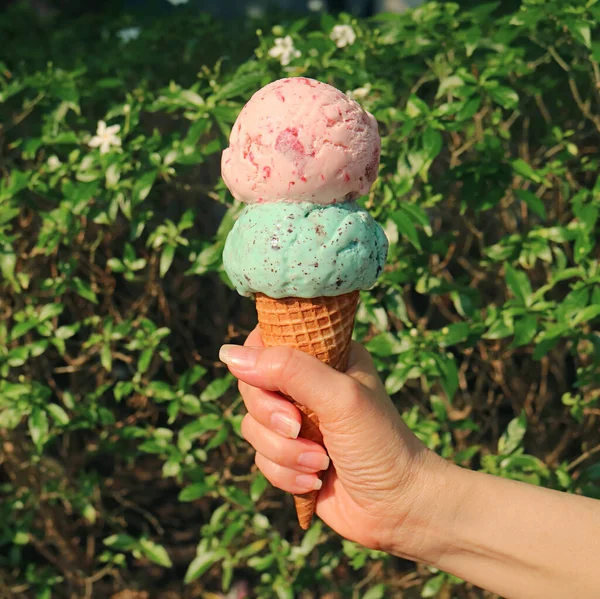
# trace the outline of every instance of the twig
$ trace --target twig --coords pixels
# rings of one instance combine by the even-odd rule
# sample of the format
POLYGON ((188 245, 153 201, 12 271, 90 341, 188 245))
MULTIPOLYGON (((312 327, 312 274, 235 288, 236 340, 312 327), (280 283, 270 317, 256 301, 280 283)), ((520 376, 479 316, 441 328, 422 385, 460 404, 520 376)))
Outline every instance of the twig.
MULTIPOLYGON (((7 131, 21 123, 33 110, 35 107, 45 96, 44 92, 40 92, 34 99, 30 101, 24 111, 13 120, 4 130, 7 131)), ((0 122, 0 129, 3 128, 0 122)))
POLYGON ((575 81, 573 77, 569 75, 569 86, 571 90, 574 100, 584 116, 584 117, 593 122, 599 133, 600 131, 600 117, 591 113, 590 109, 589 102, 584 102, 580 94, 579 90, 575 81))
POLYGON ((570 472, 578 466, 583 462, 593 455, 600 452, 600 443, 593 448, 585 452, 567 466, 567 471, 570 472))
POLYGON ((545 103, 541 94, 534 94, 534 98, 539 110, 546 123, 552 123, 552 117, 548 109, 545 104, 545 103))
POLYGON ((565 72, 569 73, 571 70, 570 66, 562 59, 556 50, 552 45, 551 47, 547 48, 548 51, 552 57, 557 63, 565 72))

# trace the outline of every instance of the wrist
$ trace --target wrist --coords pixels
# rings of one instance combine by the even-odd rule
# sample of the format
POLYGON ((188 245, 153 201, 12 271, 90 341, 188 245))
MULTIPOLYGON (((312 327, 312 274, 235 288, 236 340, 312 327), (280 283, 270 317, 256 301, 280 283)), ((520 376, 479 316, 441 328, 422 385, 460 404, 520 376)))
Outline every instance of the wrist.
POLYGON ((438 564, 445 553, 451 549, 455 533, 455 526, 460 510, 468 493, 467 482, 462 475, 470 473, 428 450, 419 455, 415 473, 410 492, 410 503, 402 520, 393 527, 385 550, 398 557, 432 565, 438 564))

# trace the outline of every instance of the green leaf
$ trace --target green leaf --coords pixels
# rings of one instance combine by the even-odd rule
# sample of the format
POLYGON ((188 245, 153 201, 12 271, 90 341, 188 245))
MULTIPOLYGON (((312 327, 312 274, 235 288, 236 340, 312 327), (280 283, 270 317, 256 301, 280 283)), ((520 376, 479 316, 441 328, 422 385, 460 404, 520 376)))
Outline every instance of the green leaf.
POLYGON ((91 288, 91 284, 82 280, 78 277, 72 277, 72 283, 76 293, 85 299, 95 304, 99 303, 98 302, 97 296, 91 288))
POLYGON ((209 383, 200 396, 201 401, 213 401, 223 396, 225 392, 229 389, 234 381, 233 376, 227 375, 224 377, 215 379, 209 383))
POLYGON ((59 339, 64 340, 72 338, 78 331, 80 329, 81 323, 76 323, 72 325, 67 325, 57 328, 54 333, 54 336, 59 339))
POLYGON ((507 284, 514 296, 520 300, 524 305, 529 305, 530 303, 532 292, 530 281, 526 273, 520 270, 515 270, 508 262, 505 266, 505 275, 507 284))
POLYGON ((143 202, 149 194, 153 186, 157 176, 157 171, 153 170, 145 173, 135 182, 132 194, 135 205, 136 204, 143 202))
POLYGON ((46 409, 51 415, 57 424, 66 425, 69 423, 70 419, 68 415, 62 407, 57 404, 52 403, 47 405, 46 409))
POLYGON ((491 98, 505 109, 511 109, 516 107, 519 102, 519 96, 513 89, 502 86, 492 88, 488 88, 488 92, 491 98))
POLYGON ((34 407, 28 420, 28 427, 33 442, 39 450, 43 447, 48 438, 48 430, 49 430, 46 412, 37 406, 34 407))
POLYGON ((391 215, 392 220, 397 226, 400 233, 407 237, 413 246, 420 251, 422 250, 417 231, 410 217, 403 210, 398 210, 391 215))
POLYGON ((459 111, 456 116, 456 120, 460 122, 470 119, 477 113, 481 106, 482 100, 481 96, 476 96, 466 101, 463 107, 459 111))
POLYGON ((527 344, 531 342, 537 333, 537 325, 538 321, 536 316, 532 315, 527 315, 519 319, 514 324, 514 340, 512 346, 515 347, 519 347, 527 344))
POLYGON ((112 353, 110 345, 106 344, 102 346, 100 353, 100 360, 103 367, 107 372, 112 372, 112 353))
POLYGON ((308 556, 321 541, 322 532, 322 523, 317 520, 310 527, 304 535, 300 546, 296 548, 293 557, 303 556, 304 557, 308 556))
POLYGON ((16 428, 20 423, 22 418, 27 414, 27 410, 14 409, 8 408, 0 411, 0 428, 5 429, 12 430, 16 428))
POLYGON ((163 546, 156 543, 148 539, 140 539, 139 544, 139 548, 143 555, 155 563, 166 568, 172 568, 172 562, 166 550, 163 546))
POLYGON ((569 19, 565 21, 565 25, 567 26, 573 37, 582 43, 590 50, 592 46, 591 27, 586 21, 572 20, 569 19))
POLYGON ((256 502, 258 501, 268 486, 268 482, 266 478, 260 473, 258 473, 252 482, 250 489, 250 496, 253 501, 256 502))
POLYGON ((369 352, 381 357, 388 357, 400 353, 403 349, 403 345, 400 339, 391 333, 387 332, 384 332, 370 339, 365 345, 369 352))
POLYGON ((498 453, 501 455, 510 455, 519 447, 525 435, 527 427, 527 420, 526 413, 523 411, 518 418, 511 420, 506 430, 502 435, 498 443, 498 453))
POLYGON ((0 226, 4 225, 8 223, 20 213, 20 208, 11 208, 7 206, 0 206, 0 226))
POLYGON ((17 324, 12 328, 11 333, 11 339, 15 340, 24 335, 29 331, 35 327, 37 323, 35 320, 28 320, 17 324))
POLYGON ((362 597, 362 599, 385 599, 386 595, 386 588, 387 588, 385 584, 377 584, 369 589, 362 597))
POLYGON ((185 394, 181 399, 181 408, 186 414, 191 415, 200 413, 202 411, 202 407, 201 402, 199 398, 193 395, 189 394, 185 394))
POLYGON ((272 587, 275 592, 278 599, 294 599, 294 594, 293 589, 290 582, 283 577, 283 575, 279 575, 276 579, 272 586, 272 587))
POLYGON ((464 465, 468 465, 473 457, 479 452, 480 446, 476 445, 472 445, 466 449, 458 452, 455 454, 454 459, 455 463, 464 465))
POLYGON ((224 244, 224 240, 206 248, 200 252, 193 262, 192 266, 186 272, 186 274, 192 274, 201 275, 216 268, 221 263, 224 244))
POLYGON ((436 96, 436 100, 442 97, 447 93, 450 92, 451 94, 457 89, 464 86, 465 82, 460 76, 456 75, 452 75, 445 78, 441 80, 436 96))
POLYGON ((522 159, 517 159, 512 162, 512 167, 515 173, 527 179, 536 183, 542 183, 542 177, 533 169, 534 168, 522 159))
POLYGON ((409 117, 413 119, 422 114, 428 115, 430 112, 429 106, 421 99, 417 95, 413 95, 408 99, 406 107, 406 111, 409 117))
POLYGON ((233 563, 229 560, 224 560, 222 566, 222 571, 221 586, 224 591, 228 591, 231 585, 234 570, 233 563))
POLYGON ((439 396, 431 394, 429 398, 432 410, 438 422, 446 422, 448 419, 446 405, 442 399, 439 396))
POLYGON ((223 548, 215 551, 204 551, 198 555, 196 557, 189 565, 184 578, 185 585, 199 578, 210 568, 216 563, 229 555, 223 548))
POLYGON ((113 272, 119 273, 124 272, 128 269, 127 268, 122 261, 116 258, 111 258, 107 261, 107 265, 111 270, 113 272))
POLYGON ((431 128, 426 129, 423 135, 423 148, 429 159, 432 160, 436 158, 440 152, 443 146, 443 139, 440 132, 430 127, 431 128))
POLYGON ((440 374, 440 383, 450 402, 452 400, 458 388, 459 381, 458 378, 458 370, 454 359, 450 353, 450 355, 438 354, 433 354, 435 360, 439 368, 440 374))
POLYGON ((40 322, 42 322, 61 315, 64 309, 64 305, 60 303, 50 303, 44 305, 41 309, 39 313, 39 318, 40 322))
MULTIPOLYGON (((269 539, 259 539, 251 543, 236 553, 235 558, 236 561, 250 557, 255 555, 264 549, 269 542, 269 539)), ((242 523, 242 528, 244 525, 242 523)))
POLYGON ((250 498, 241 488, 234 486, 229 486, 222 489, 222 495, 227 499, 238 506, 244 509, 249 510, 254 509, 254 504, 250 498))
POLYGON ((221 428, 217 430, 216 434, 213 437, 204 448, 207 452, 219 446, 225 442, 229 436, 229 427, 224 424, 221 428))
POLYGON ((454 323, 440 330, 441 335, 439 339, 439 343, 441 347, 446 347, 451 346, 466 340, 470 332, 470 327, 469 323, 463 322, 458 323, 454 323))
POLYGON ((12 540, 14 544, 23 546, 28 544, 31 541, 29 533, 23 532, 24 531, 19 531, 17 532, 16 532, 12 540))
POLYGON ((179 493, 178 498, 179 502, 189 502, 194 501, 204 496, 210 489, 209 485, 205 482, 197 482, 199 483, 194 483, 186 487, 179 493))
POLYGON ((160 258, 160 277, 163 278, 166 274, 171 266, 174 258, 175 252, 175 246, 171 245, 165 245, 160 258))
POLYGON ((443 586, 446 578, 446 573, 440 573, 433 577, 428 580, 423 587, 421 593, 421 597, 426 598, 437 597, 443 586))
POLYGON ((29 350, 25 347, 16 347, 9 352, 6 361, 10 367, 20 367, 24 365, 27 360, 29 356, 29 350))
POLYGON ((413 368, 411 365, 402 364, 402 365, 394 369, 386 379, 385 382, 385 387, 388 394, 393 395, 402 389, 413 368))
POLYGON ((130 551, 137 547, 138 541, 132 537, 126 534, 115 534, 108 537, 103 540, 103 544, 116 550, 125 551, 130 551))
POLYGON ((148 369, 151 363, 152 359, 154 355, 154 351, 151 347, 142 351, 139 358, 137 366, 137 370, 141 373, 145 373, 148 369))
POLYGON ((600 316, 600 305, 590 305, 584 308, 580 312, 575 315, 571 322, 573 326, 592 320, 600 316))
POLYGON ((264 73, 260 72, 243 75, 233 78, 230 82, 226 83, 223 87, 214 94, 213 98, 215 102, 244 95, 251 91, 255 91, 257 87, 259 87, 264 78, 264 73))
POLYGON ((507 337, 513 334, 514 329, 505 322, 502 318, 499 318, 490 325, 488 331, 482 336, 486 339, 502 339, 507 337))
POLYGON ((541 218, 546 220, 547 216, 545 206, 542 200, 530 191, 521 189, 516 189, 515 192, 516 196, 522 201, 526 203, 531 210, 533 212, 541 218))

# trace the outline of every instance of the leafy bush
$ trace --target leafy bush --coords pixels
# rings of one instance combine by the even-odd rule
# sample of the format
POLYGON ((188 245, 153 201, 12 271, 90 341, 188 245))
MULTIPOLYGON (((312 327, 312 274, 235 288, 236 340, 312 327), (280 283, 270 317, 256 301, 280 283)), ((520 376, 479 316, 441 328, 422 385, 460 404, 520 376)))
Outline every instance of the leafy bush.
POLYGON ((1 534, 2 594, 29 597, 106 597, 121 590, 152 590, 152 597, 191 596, 233 588, 261 597, 347 596, 373 599, 386 596, 483 596, 456 578, 363 549, 340 539, 317 522, 303 538, 296 524, 291 501, 252 470, 252 454, 238 434, 243 409, 232 379, 216 358, 221 342, 243 340, 256 321, 252 303, 231 291, 221 265, 222 244, 238 212, 219 177, 219 157, 240 107, 258 87, 287 74, 313 76, 348 91, 378 118, 384 143, 380 178, 365 204, 385 227, 392 243, 389 263, 377 289, 364 294, 355 334, 372 351, 386 385, 409 425, 428 446, 460 465, 600 499, 600 334, 600 282, 598 224, 600 208, 600 43, 593 41, 600 3, 526 0, 516 13, 498 17, 495 3, 461 11, 456 3, 431 3, 409 13, 356 22, 346 15, 250 24, 220 23, 181 7, 158 22, 134 23, 130 17, 86 17, 60 25, 37 23, 19 6, 0 16, 0 36, 12 50, 0 67, 0 267, 3 274, 0 330, 1 534), (344 46, 330 34, 340 24, 350 25, 357 38, 344 46), (276 39, 288 36, 297 52, 271 52, 276 39))

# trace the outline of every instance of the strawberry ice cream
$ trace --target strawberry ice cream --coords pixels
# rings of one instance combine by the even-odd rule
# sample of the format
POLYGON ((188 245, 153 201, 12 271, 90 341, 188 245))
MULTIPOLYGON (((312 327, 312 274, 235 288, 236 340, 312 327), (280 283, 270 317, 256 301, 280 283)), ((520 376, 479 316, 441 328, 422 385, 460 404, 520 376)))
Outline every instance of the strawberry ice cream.
POLYGON ((222 177, 235 198, 248 204, 283 200, 290 202, 309 202, 319 204, 330 204, 353 200, 367 193, 377 177, 380 152, 380 140, 376 121, 373 116, 337 89, 316 80, 301 77, 278 80, 256 92, 240 113, 231 133, 229 146, 222 154, 222 177))

